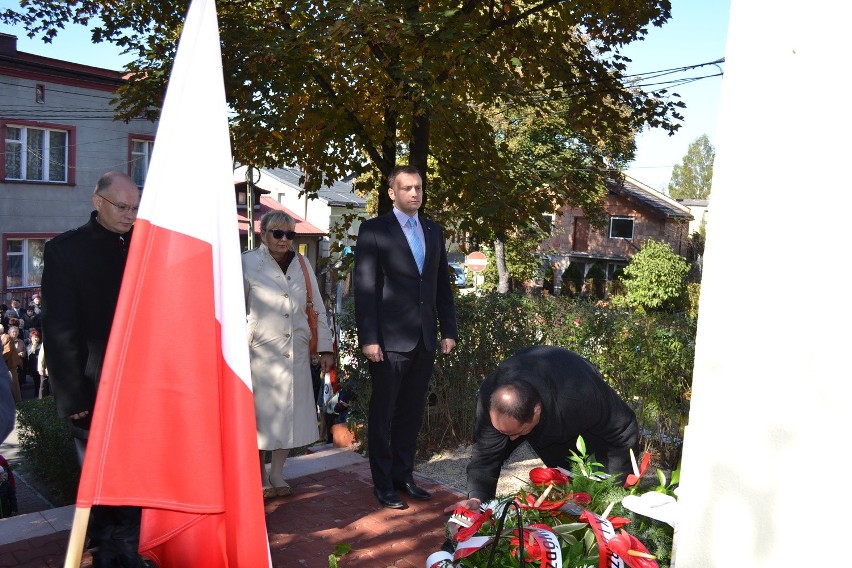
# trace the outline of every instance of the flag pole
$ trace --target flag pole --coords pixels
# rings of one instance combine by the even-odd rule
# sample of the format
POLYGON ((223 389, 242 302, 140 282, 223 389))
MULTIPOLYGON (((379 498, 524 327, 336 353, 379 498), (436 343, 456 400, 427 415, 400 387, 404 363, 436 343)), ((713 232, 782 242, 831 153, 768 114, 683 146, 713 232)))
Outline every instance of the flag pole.
POLYGON ((78 568, 81 563, 87 528, 91 510, 91 507, 76 507, 66 553, 64 568, 78 568))

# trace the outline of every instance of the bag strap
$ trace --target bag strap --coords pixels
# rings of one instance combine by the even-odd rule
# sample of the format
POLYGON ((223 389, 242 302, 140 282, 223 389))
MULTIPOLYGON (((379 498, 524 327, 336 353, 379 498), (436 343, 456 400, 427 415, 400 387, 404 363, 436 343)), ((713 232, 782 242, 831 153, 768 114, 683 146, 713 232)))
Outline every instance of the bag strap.
POLYGON ((296 256, 299 261, 305 279, 306 287, 307 303, 310 308, 313 309, 313 304, 312 287, 309 279, 305 262, 302 255, 297 252, 296 256))
POLYGON ((301 266, 306 285, 306 315, 311 332, 310 347, 310 353, 312 357, 316 356, 317 352, 318 335, 317 326, 317 313, 314 308, 313 301, 312 289, 305 262, 301 254, 296 253, 301 266))

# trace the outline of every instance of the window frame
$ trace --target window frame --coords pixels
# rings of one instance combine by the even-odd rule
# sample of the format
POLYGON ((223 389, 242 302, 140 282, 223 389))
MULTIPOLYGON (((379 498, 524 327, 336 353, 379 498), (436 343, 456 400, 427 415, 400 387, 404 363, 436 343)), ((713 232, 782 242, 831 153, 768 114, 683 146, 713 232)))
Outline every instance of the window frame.
POLYGON ((633 240, 635 236, 635 218, 627 216, 616 216, 614 215, 610 217, 608 236, 612 239, 616 239, 633 240), (630 236, 622 236, 614 234, 615 224, 616 221, 622 222, 629 221, 630 223, 630 236))
MULTIPOLYGON (((0 183, 32 184, 49 185, 74 185, 76 176, 76 127, 68 125, 7 118, 0 120, 0 139, 3 143, 2 152, 3 158, 0 162, 0 183), (30 130, 40 130, 48 134, 45 138, 49 147, 49 132, 63 132, 65 136, 65 149, 64 180, 60 181, 45 179, 26 179, 26 161, 22 152, 21 174, 25 177, 19 178, 9 178, 7 170, 6 150, 8 131, 9 127, 30 130)), ((46 177, 50 178, 49 165, 50 161, 48 148, 48 158, 42 167, 42 174, 46 173, 43 168, 48 168, 46 177)), ((24 136, 19 142, 22 147, 27 143, 24 136)), ((46 148, 42 145, 42 152, 46 148)))
POLYGON ((151 135, 135 134, 132 133, 128 135, 128 175, 135 181, 137 181, 134 175, 134 166, 137 162, 137 156, 142 156, 145 160, 145 169, 143 179, 141 184, 137 182, 137 184, 142 189, 147 179, 147 173, 150 167, 150 162, 153 152, 155 137, 151 135), (144 143, 145 152, 139 153, 134 151, 134 142, 144 143))
MULTIPOLYGON (((38 283, 30 283, 28 276, 29 268, 31 264, 29 241, 34 241, 39 240, 44 242, 41 249, 43 255, 44 245, 56 235, 52 233, 10 233, 3 235, 2 242, 2 258, 3 276, 2 289, 7 290, 17 290, 33 288, 38 288, 42 285, 40 276, 38 283), (11 254, 9 250, 10 241, 22 241, 22 251, 20 255, 23 257, 21 265, 21 284, 17 286, 11 286, 9 282, 9 258, 11 254)), ((43 269, 43 256, 42 258, 42 271, 43 269)), ((15 252, 13 256, 19 256, 15 252)))

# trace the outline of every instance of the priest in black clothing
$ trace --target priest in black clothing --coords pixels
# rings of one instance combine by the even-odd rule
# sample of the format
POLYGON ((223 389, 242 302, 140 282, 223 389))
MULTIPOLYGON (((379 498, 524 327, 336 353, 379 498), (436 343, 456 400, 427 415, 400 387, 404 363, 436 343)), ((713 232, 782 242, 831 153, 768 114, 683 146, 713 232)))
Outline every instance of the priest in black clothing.
POLYGON ((552 346, 538 346, 525 349, 508 358, 484 381, 479 390, 472 456, 468 466, 468 499, 458 504, 470 509, 478 508, 480 502, 494 497, 502 464, 522 442, 527 441, 547 467, 567 467, 571 450, 575 450, 578 437, 583 436, 588 454, 593 454, 610 475, 623 475, 632 472, 630 449, 638 450, 638 424, 634 412, 604 380, 592 363, 570 350, 552 346))

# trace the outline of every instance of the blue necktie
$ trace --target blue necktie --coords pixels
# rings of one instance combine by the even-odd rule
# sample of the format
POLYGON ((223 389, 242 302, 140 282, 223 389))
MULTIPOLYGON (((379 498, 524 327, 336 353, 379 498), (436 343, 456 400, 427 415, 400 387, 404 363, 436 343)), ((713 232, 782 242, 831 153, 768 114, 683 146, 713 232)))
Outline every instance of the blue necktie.
POLYGON ((416 222, 413 218, 409 218, 406 224, 407 229, 406 234, 407 239, 419 271, 422 274, 425 258, 425 254, 424 249, 416 230, 416 222))

